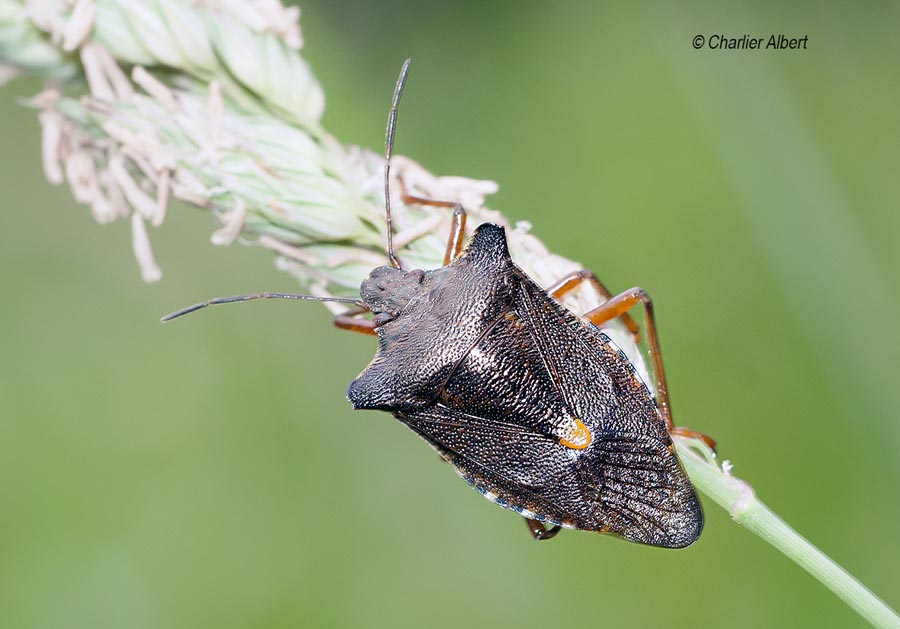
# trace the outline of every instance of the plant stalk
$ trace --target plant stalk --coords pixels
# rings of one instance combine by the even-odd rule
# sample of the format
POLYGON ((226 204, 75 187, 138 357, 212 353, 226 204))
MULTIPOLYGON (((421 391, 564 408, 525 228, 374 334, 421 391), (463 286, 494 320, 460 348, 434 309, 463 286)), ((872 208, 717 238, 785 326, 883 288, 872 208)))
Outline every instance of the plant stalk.
POLYGON ((734 520, 770 544, 796 563, 824 585, 875 627, 882 629, 900 629, 900 619, 890 607, 838 564, 811 543, 785 522, 766 505, 757 498, 753 489, 748 483, 731 475, 730 470, 731 466, 726 462, 720 467, 709 449, 700 440, 675 438, 676 447, 693 484, 716 503, 728 511, 734 520))

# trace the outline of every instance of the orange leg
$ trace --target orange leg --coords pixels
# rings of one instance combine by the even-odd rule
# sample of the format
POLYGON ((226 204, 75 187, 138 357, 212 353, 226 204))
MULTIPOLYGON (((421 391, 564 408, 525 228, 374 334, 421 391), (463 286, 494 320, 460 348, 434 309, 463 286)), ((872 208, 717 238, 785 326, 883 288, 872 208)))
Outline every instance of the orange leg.
POLYGON ((692 439, 698 439, 703 441, 714 453, 716 449, 716 441, 703 433, 684 427, 675 427, 670 430, 670 433, 683 438, 692 439))
POLYGON ((377 336, 376 327, 373 320, 363 318, 359 316, 370 311, 366 308, 357 308, 335 316, 333 322, 336 327, 343 329, 368 335, 377 336))
POLYGON ((453 221, 450 234, 447 245, 444 260, 444 267, 451 262, 458 256, 462 248, 465 231, 465 227, 467 215, 462 205, 456 202, 443 201, 435 200, 404 194, 402 198, 405 204, 416 204, 440 207, 453 208, 453 221))
MULTIPOLYGON (((577 288, 586 281, 590 282, 599 295, 605 300, 611 299, 613 295, 596 275, 592 271, 583 269, 567 275, 546 290, 553 298, 558 300, 573 290, 577 288)), ((631 316, 623 313, 620 317, 622 322, 633 335, 636 343, 640 343, 640 330, 637 324, 631 316)))
POLYGON ((561 527, 557 525, 547 529, 541 521, 528 518, 524 518, 527 527, 533 538, 538 541, 551 539, 553 537, 560 531, 561 527))
POLYGON ((666 422, 669 432, 684 437, 701 439, 711 448, 715 449, 715 441, 703 434, 686 428, 675 427, 673 422, 670 402, 655 319, 652 301, 648 294, 640 287, 635 287, 611 298, 600 306, 586 313, 584 317, 594 324, 598 326, 617 317, 621 317, 633 307, 639 304, 644 304, 648 346, 656 381, 659 408, 666 422))

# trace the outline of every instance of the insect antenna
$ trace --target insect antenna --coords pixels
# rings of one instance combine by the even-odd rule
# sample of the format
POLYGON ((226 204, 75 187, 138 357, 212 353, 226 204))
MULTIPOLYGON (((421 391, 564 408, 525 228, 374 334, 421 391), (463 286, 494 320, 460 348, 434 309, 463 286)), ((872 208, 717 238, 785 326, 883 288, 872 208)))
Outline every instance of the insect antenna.
POLYGON ((198 311, 212 305, 240 302, 258 299, 292 299, 325 302, 334 302, 354 304, 358 306, 363 306, 362 302, 358 299, 333 297, 320 297, 309 295, 290 293, 278 293, 269 292, 262 293, 222 297, 215 298, 189 306, 161 317, 161 322, 167 322, 179 317, 198 311))
POLYGON ((387 252, 391 265, 395 268, 402 268, 399 260, 394 252, 393 243, 393 227, 390 200, 390 163, 393 149, 398 113, 398 107, 408 76, 411 64, 411 59, 405 59, 393 93, 392 104, 389 114, 386 132, 385 173, 385 211, 387 230, 387 252))

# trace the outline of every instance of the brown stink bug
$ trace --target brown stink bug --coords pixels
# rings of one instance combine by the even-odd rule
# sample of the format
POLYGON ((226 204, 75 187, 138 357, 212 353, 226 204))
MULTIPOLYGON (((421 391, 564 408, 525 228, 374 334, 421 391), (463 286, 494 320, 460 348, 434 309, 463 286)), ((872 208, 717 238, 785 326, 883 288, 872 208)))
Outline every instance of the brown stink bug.
POLYGON ((213 299, 166 316, 165 321, 213 304, 273 297, 350 302, 358 308, 335 318, 337 327, 379 336, 376 357, 349 386, 348 397, 354 408, 388 411, 418 434, 486 498, 523 516, 534 539, 549 539, 563 527, 607 533, 650 545, 677 548, 692 544, 701 533, 703 518, 698 498, 676 454, 670 434, 703 435, 673 426, 651 300, 639 287, 613 296, 591 271, 572 273, 545 291, 511 261, 503 227, 482 223, 463 247, 466 213, 459 204, 405 196, 407 202, 452 208, 454 218, 443 267, 428 271, 404 269, 394 252, 390 202, 390 164, 399 103, 409 70, 408 59, 397 81, 387 128, 385 186, 389 266, 375 268, 361 286, 359 299, 321 298, 305 295, 270 293, 213 299), (656 399, 624 353, 598 327, 618 317, 636 337, 640 329, 626 311, 641 303, 645 307, 647 340, 656 377, 656 399), (556 301, 583 282, 590 282, 607 301, 580 317, 556 301))

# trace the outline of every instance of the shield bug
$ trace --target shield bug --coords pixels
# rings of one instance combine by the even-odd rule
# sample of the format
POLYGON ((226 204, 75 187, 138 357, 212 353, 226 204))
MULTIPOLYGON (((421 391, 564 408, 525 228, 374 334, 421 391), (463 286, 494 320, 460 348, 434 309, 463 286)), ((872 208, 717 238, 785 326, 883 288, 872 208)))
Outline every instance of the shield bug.
POLYGON ((698 498, 676 454, 670 435, 705 436, 673 426, 652 303, 640 287, 613 296, 589 270, 572 273, 545 291, 511 260, 503 228, 489 223, 479 226, 464 246, 466 212, 460 204, 404 195, 405 202, 446 207, 454 214, 443 267, 427 271, 404 268, 394 251, 390 198, 390 167, 399 102, 410 68, 406 60, 395 89, 387 127, 384 186, 388 265, 374 269, 360 287, 360 299, 322 298, 306 295, 271 293, 218 298, 166 315, 165 321, 214 304, 262 298, 286 298, 353 303, 355 308, 334 318, 338 327, 377 336, 380 344, 374 358, 349 386, 348 397, 354 408, 388 411, 431 445, 468 482, 491 501, 523 516, 534 539, 551 539, 562 527, 613 534, 631 541, 671 548, 688 546, 699 537, 703 520, 698 498), (643 303, 647 340, 656 378, 656 398, 626 356, 599 327, 618 317, 637 339, 639 328, 627 311, 643 303), (564 308, 557 300, 587 281, 607 300, 602 305, 580 316, 564 308))

